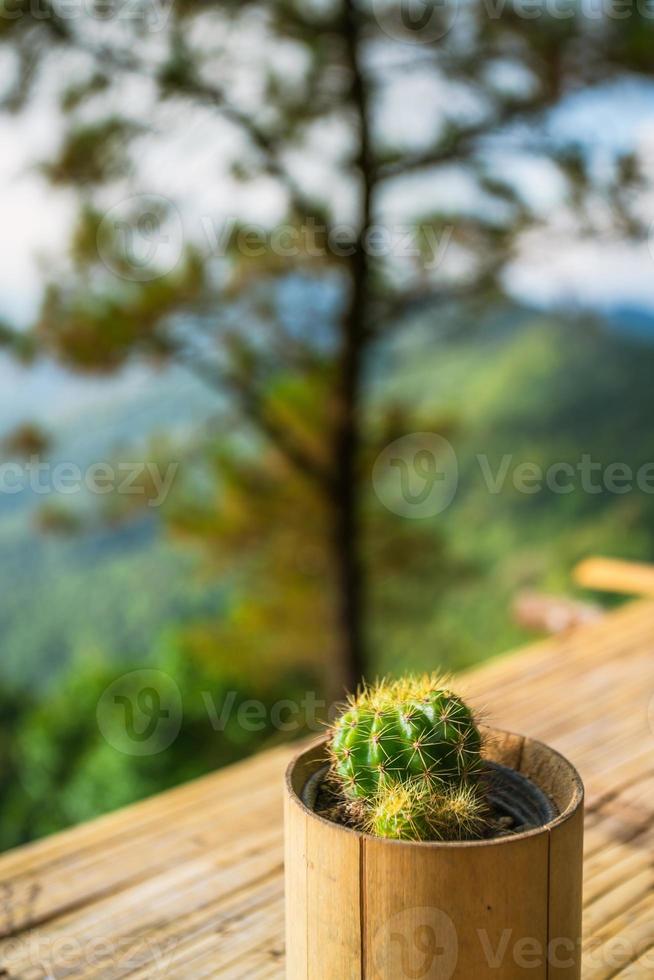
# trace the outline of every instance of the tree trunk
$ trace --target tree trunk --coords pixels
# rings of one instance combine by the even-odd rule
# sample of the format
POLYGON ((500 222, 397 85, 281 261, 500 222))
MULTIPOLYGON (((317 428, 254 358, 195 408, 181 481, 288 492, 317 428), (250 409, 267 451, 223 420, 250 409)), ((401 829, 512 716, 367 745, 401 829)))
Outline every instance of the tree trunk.
POLYGON ((367 336, 367 313, 369 286, 369 266, 365 243, 371 219, 371 202, 373 183, 369 127, 368 94, 360 62, 361 52, 360 28, 355 5, 347 0, 344 7, 344 36, 352 80, 350 97, 359 125, 359 149, 355 163, 360 183, 360 211, 358 239, 349 263, 351 280, 348 306, 343 316, 337 399, 337 415, 335 437, 334 541, 340 635, 336 685, 351 691, 362 681, 368 667, 365 637, 365 576, 361 552, 362 522, 359 463, 361 444, 361 395, 364 354, 367 336))
POLYGON ((339 648, 333 687, 339 686, 338 696, 342 696, 343 688, 353 692, 364 676, 366 669, 364 626, 365 613, 364 576, 361 553, 361 524, 358 462, 360 446, 360 422, 361 346, 357 339, 361 326, 361 310, 360 299, 361 289, 355 281, 350 309, 348 313, 349 327, 341 359, 340 391, 335 450, 336 476, 333 506, 334 512, 333 542, 335 551, 336 585, 340 633, 338 638, 339 648))

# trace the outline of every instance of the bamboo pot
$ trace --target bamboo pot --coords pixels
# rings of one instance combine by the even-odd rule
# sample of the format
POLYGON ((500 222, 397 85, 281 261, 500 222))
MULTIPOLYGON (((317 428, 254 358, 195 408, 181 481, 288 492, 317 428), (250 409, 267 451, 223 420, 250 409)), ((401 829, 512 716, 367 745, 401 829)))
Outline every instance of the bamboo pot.
POLYGON ((285 796, 285 841, 287 980, 405 980, 577 980, 580 976, 583 816, 583 785, 574 767, 558 753, 536 740, 488 729, 487 758, 523 773, 555 802, 559 815, 544 826, 505 837, 473 842, 408 842, 384 840, 345 828, 314 814, 299 799, 305 783, 326 762, 326 738, 300 753, 287 769, 285 796))

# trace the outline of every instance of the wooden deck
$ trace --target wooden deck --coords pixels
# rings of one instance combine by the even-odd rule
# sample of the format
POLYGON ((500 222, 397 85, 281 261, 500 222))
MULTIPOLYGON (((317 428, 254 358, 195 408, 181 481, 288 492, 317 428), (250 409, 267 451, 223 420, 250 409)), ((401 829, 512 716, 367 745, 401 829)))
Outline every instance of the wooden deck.
MULTIPOLYGON (((0 976, 7 978, 142 978, 279 978, 284 974, 281 778, 291 750, 275 751, 75 829, 0 857, 0 976)), ((602 620, 491 663, 462 677, 460 686, 496 725, 539 737, 563 751, 581 770, 588 792, 585 873, 585 980, 654 978, 654 600, 632 603, 602 620)))

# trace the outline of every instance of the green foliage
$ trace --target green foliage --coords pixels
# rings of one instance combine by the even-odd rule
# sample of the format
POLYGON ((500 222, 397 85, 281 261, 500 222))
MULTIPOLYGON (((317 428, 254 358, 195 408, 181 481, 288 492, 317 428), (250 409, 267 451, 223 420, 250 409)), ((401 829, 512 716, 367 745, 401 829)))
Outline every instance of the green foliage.
POLYGON ((24 331, 14 329, 6 323, 0 320, 0 348, 8 351, 19 361, 25 364, 29 364, 34 360, 37 347, 35 339, 33 335, 24 331))
MULTIPOLYGON (((192 249, 187 250, 178 264, 166 275, 153 275, 147 282, 131 282, 134 269, 132 256, 120 245, 120 232, 110 224, 102 223, 101 215, 93 210, 84 210, 71 245, 75 268, 75 289, 70 284, 52 283, 47 289, 33 334, 40 352, 55 356, 65 365, 78 371, 107 374, 115 371, 139 353, 160 362, 168 360, 175 351, 175 340, 162 329, 182 313, 200 305, 206 296, 206 269, 198 254, 192 249)), ((165 214, 153 214, 153 221, 165 221, 165 214)))
MULTIPOLYGON (((264 671, 312 671, 321 663, 341 691, 349 638, 342 610, 356 591, 366 598, 352 614, 377 661, 372 668, 422 667, 431 649, 446 649, 454 668, 523 638, 505 614, 509 598, 523 582, 561 583, 572 560, 588 547, 640 552, 651 546, 654 524, 648 501, 526 498, 508 490, 495 497, 471 484, 477 453, 525 452, 535 444, 542 459, 572 457, 578 445, 637 456, 642 408, 651 409, 649 359, 620 353, 602 338, 585 363, 568 331, 529 330, 527 337, 435 346, 433 325, 406 377, 391 369, 378 341, 394 336, 416 304, 432 304, 444 316, 451 298, 477 302, 456 309, 457 332, 502 294, 504 264, 515 256, 522 233, 542 225, 543 215, 527 203, 504 151, 527 153, 553 166, 564 187, 558 207, 577 209, 584 234, 593 233, 599 172, 613 219, 625 234, 646 236, 647 224, 634 192, 644 180, 636 157, 593 168, 574 140, 541 139, 541 122, 569 96, 608 78, 652 75, 652 26, 644 18, 604 19, 590 32, 585 16, 523 18, 510 4, 493 19, 482 1, 463 7, 446 43, 421 47, 426 82, 439 84, 443 118, 418 141, 403 141, 379 125, 393 81, 407 79, 407 46, 399 4, 377 3, 219 0, 206 6, 180 0, 167 9, 153 44, 143 37, 152 5, 139 2, 119 26, 23 2, 0 22, 0 45, 11 49, 2 106, 16 113, 40 95, 43 79, 63 110, 64 139, 40 172, 57 188, 78 191, 81 212, 68 252, 62 247, 33 328, 21 334, 0 323, 0 344, 27 361, 42 353, 79 372, 107 375, 135 362, 181 363, 219 392, 224 438, 189 439, 206 472, 201 494, 193 471, 165 517, 176 540, 204 549, 207 567, 225 578, 211 609, 189 583, 189 564, 151 541, 155 530, 138 507, 107 508, 114 539, 16 541, 5 551, 8 586, 1 598, 6 674, 47 682, 67 655, 102 645, 131 664, 165 620, 197 619, 184 639, 194 661, 207 671, 231 657, 241 663, 240 691, 256 685, 264 671), (220 166, 251 186, 253 200, 262 185, 274 189, 279 224, 298 232, 310 221, 336 232, 348 198, 354 243, 350 255, 301 247, 291 259, 266 243, 258 256, 240 247, 238 218, 220 256, 190 244, 168 273, 156 248, 136 270, 131 246, 143 231, 141 207, 153 176, 141 167, 146 132, 150 160, 171 139, 185 138, 191 117, 221 144, 220 166), (376 500, 369 485, 370 466, 384 443, 418 427, 460 437, 460 492, 442 524, 395 520, 376 500), (410 216, 421 254, 404 266, 394 253, 370 255, 361 244, 404 174, 428 175, 434 185, 453 166, 470 182, 466 199, 410 216), (298 279, 309 271, 314 292, 303 303, 281 304, 277 294, 298 279), (433 242, 451 228, 454 262, 433 268, 433 242), (325 180, 297 181, 299 157, 325 165, 325 180), (126 209, 119 221, 103 220, 117 190, 126 209), (326 155, 316 134, 337 132, 337 152, 326 155), (617 365, 627 372, 633 390, 621 390, 617 365), (320 303, 321 288, 335 297, 326 313, 320 303), (253 26, 262 42, 255 58, 250 41, 253 26), (347 589, 359 568, 359 590, 347 589)), ((19 769, 32 789, 33 811, 9 796, 4 810, 19 836, 39 833, 168 784, 196 765, 190 742, 179 741, 187 755, 170 766, 124 760, 97 742, 84 690, 74 688, 84 711, 77 721, 69 696, 26 711, 19 769), (61 790, 62 809, 43 806, 61 790)), ((178 206, 181 214, 190 179, 173 180, 170 203, 145 206, 165 242, 178 206)), ((73 518, 53 507, 40 511, 42 527, 68 533, 78 528, 73 518)), ((405 802, 397 798, 394 812, 381 815, 389 832, 403 824, 405 802)), ((432 26, 447 27, 451 10, 444 4, 432 26)), ((599 209, 598 228, 605 235, 606 209, 599 209)), ((87 683, 96 694, 106 674, 87 683)))
POLYGON ((61 109, 65 112, 70 112, 76 109, 93 96, 98 94, 107 90, 111 84, 110 79, 105 73, 99 71, 89 77, 72 84, 62 92, 61 99, 61 109))
MULTIPOLYGON (((98 184, 115 178, 125 171, 127 143, 142 129, 136 123, 118 117, 113 117, 85 126, 77 126, 70 131, 56 158, 42 165, 43 172, 53 185, 72 184, 78 186, 98 184)), ((84 93, 78 93, 80 99, 86 94, 97 91, 94 85, 89 85, 84 93)))
MULTIPOLYGON (((70 664, 65 677, 46 700, 29 705, 10 698, 8 711, 3 709, 0 727, 0 788, 4 802, 0 819, 0 848, 8 847, 82 821, 229 764, 289 736, 275 725, 274 704, 293 702, 301 707, 305 691, 316 689, 316 678, 297 670, 246 681, 240 673, 226 664, 205 666, 194 659, 183 636, 170 635, 137 666, 148 666, 153 662, 182 696, 179 734, 170 745, 154 746, 147 755, 132 754, 105 740, 98 726, 98 706, 109 687, 127 670, 135 670, 137 663, 123 668, 102 658, 81 658, 70 664)), ((304 720, 299 711, 292 716, 295 734, 302 734, 304 720)))
POLYGON ((457 333, 448 333, 448 321, 426 314, 393 345, 394 376, 375 385, 377 398, 416 408, 431 418, 456 417, 457 429, 445 432, 458 457, 458 488, 450 508, 431 520, 408 522, 417 526, 424 549, 437 540, 460 570, 449 587, 426 575, 405 583, 399 568, 375 585, 375 614, 370 632, 378 673, 430 669, 429 650, 439 649, 443 668, 456 671, 531 641, 534 636, 512 620, 512 602, 522 589, 571 594, 571 568, 590 552, 650 561, 654 550, 654 495, 641 490, 634 479, 631 493, 584 492, 577 467, 584 452, 604 470, 618 460, 636 472, 652 458, 651 442, 642 422, 654 411, 654 394, 649 378, 654 370, 654 349, 650 343, 633 337, 619 325, 603 325, 592 320, 558 317, 506 305, 469 325, 459 311, 452 311, 457 333), (574 492, 557 494, 544 483, 539 493, 524 494, 513 485, 517 468, 528 462, 546 469, 561 461, 574 468, 574 492), (392 628, 383 614, 389 603, 412 614, 392 628))
POLYGON ((38 700, 57 688, 72 662, 94 650, 103 650, 119 663, 128 665, 139 658, 168 623, 184 624, 223 615, 230 583, 209 581, 198 575, 197 561, 159 537, 156 526, 143 520, 109 530, 81 533, 79 510, 67 504, 65 511, 56 499, 31 514, 6 513, 0 521, 0 549, 2 553, 4 584, 0 598, 0 613, 3 629, 3 679, 10 689, 30 691, 38 700), (35 520, 38 527, 47 524, 48 536, 33 527, 35 520))
MULTIPOLYGON (((647 560, 654 549, 654 497, 650 494, 519 494, 508 479, 500 493, 488 493, 475 456, 485 452, 495 473, 506 451, 513 450, 512 467, 531 459, 576 461, 580 443, 605 464, 620 459, 635 468, 652 457, 641 424, 653 411, 654 349, 586 322, 564 323, 507 307, 466 334, 443 340, 444 323, 425 316, 393 351, 393 371, 373 378, 369 466, 378 448, 414 426, 443 432, 456 448, 460 466, 459 492, 443 518, 423 521, 397 520, 371 494, 366 503, 371 592, 369 630, 376 672, 430 669, 434 648, 452 671, 531 639, 511 618, 511 600, 522 587, 570 592, 570 567, 590 550, 647 560)), ((211 450, 193 445, 200 473, 185 462, 166 519, 181 551, 163 543, 137 513, 114 524, 112 530, 73 537, 42 538, 8 511, 0 525, 5 585, 0 597, 5 688, 3 706, 6 785, 3 838, 7 846, 37 833, 38 786, 34 788, 30 813, 21 786, 37 763, 37 754, 16 755, 12 748, 43 697, 54 697, 95 648, 104 648, 111 664, 103 669, 107 684, 117 671, 157 665, 163 648, 155 642, 166 622, 184 622, 184 649, 198 670, 214 674, 229 661, 234 665, 233 687, 247 697, 264 675, 276 684, 281 671, 311 674, 330 656, 333 641, 332 608, 326 588, 330 562, 316 500, 273 454, 234 440, 231 449, 210 439, 211 450), (208 579, 199 578, 187 546, 210 558, 208 579)), ((119 758, 102 746, 76 769, 74 786, 85 816, 170 785, 166 770, 119 758), (93 759, 108 768, 123 766, 121 788, 93 770, 93 759)), ((144 415, 164 429, 180 416, 192 393, 172 380, 150 407, 148 399, 124 406, 126 432, 144 415)), ((49 809, 48 830, 67 825, 75 806, 71 788, 66 813, 49 809)), ((43 715, 43 737, 56 753, 60 728, 53 716, 43 715)), ((243 753, 263 743, 232 728, 229 740, 244 738, 243 753)), ((189 423, 205 416, 208 400, 198 398, 189 423)), ((89 709, 87 738, 99 737, 89 709)), ((216 760, 235 757, 216 742, 216 760)), ((68 459, 74 456, 60 433, 57 442, 68 459)))
MULTIPOLYGON (((232 455, 214 498, 172 518, 176 533, 205 544, 219 565, 255 570, 260 588, 234 606, 227 634, 236 649, 254 648, 253 627, 277 640, 268 645, 292 658, 309 623, 319 625, 317 648, 337 691, 364 671, 366 644, 385 601, 404 606, 407 624, 414 599, 398 602, 394 579, 404 579, 407 594, 419 576, 444 590, 469 578, 474 563, 453 553, 442 533, 423 535, 416 529, 391 530, 391 520, 366 499, 368 462, 378 444, 366 417, 366 395, 377 341, 404 325, 416 299, 439 305, 453 296, 486 301, 502 293, 502 267, 515 256, 519 235, 542 224, 542 212, 530 206, 502 153, 486 153, 489 137, 502 141, 511 125, 511 148, 553 163, 563 186, 560 204, 577 206, 583 224, 595 210, 594 169, 581 159, 576 140, 535 139, 546 112, 600 78, 651 72, 631 34, 618 37, 613 25, 602 24, 600 44, 582 16, 523 18, 510 5, 490 19, 483 3, 466 6, 446 45, 431 45, 420 71, 441 89, 442 117, 421 142, 403 141, 377 124, 393 85, 404 83, 408 28, 399 4, 312 3, 226 0, 205 6, 175 2, 157 27, 156 44, 141 43, 148 26, 146 4, 139 3, 117 31, 92 18, 67 19, 50 8, 36 12, 27 5, 0 29, 0 44, 11 46, 16 76, 9 84, 6 104, 16 110, 38 96, 41 73, 51 80, 63 114, 64 139, 42 171, 55 187, 78 190, 79 220, 66 257, 53 268, 40 312, 27 336, 37 350, 80 372, 106 375, 145 357, 158 363, 183 362, 239 412, 239 432, 262 458, 232 455), (246 210, 233 214, 234 226, 216 255, 191 237, 179 263, 168 273, 156 248, 134 269, 133 240, 172 244, 170 221, 186 216, 182 182, 173 183, 168 203, 152 204, 141 151, 147 132, 149 160, 185 133, 191 114, 221 146, 220 166, 251 185, 253 196, 270 185, 278 201, 276 223, 285 233, 321 224, 325 241, 342 226, 342 209, 331 187, 348 187, 349 248, 301 246, 289 256, 268 239, 255 255, 237 242, 246 210), (420 245, 414 260, 400 264, 392 248, 381 254, 366 246, 368 230, 385 218, 379 205, 406 174, 440 175, 454 166, 470 181, 470 195, 409 217, 420 245), (300 327, 276 297, 300 271, 336 297, 322 323, 309 299, 309 319, 300 327), (434 239, 451 229, 454 261, 433 266, 434 239), (300 155, 326 170, 326 179, 304 182, 292 161, 300 155), (316 135, 338 131, 338 152, 325 155, 316 135), (243 58, 255 30, 259 56, 243 58), (52 71, 66 58, 72 71, 52 71), (248 44, 229 43, 241 31, 248 44), (111 204, 126 207, 117 220, 111 204)), ((631 191, 643 176, 635 159, 614 174, 612 213, 633 234, 646 232, 631 191)), ((432 28, 447 28, 452 9, 434 10, 432 28)), ((44 527, 66 529, 62 513, 44 513, 44 527)), ((407 425, 420 413, 405 412, 407 425)))
POLYGON ((41 427, 31 422, 27 422, 19 425, 5 436, 0 445, 2 451, 10 456, 27 457, 39 457, 46 454, 51 444, 51 440, 47 432, 41 427))

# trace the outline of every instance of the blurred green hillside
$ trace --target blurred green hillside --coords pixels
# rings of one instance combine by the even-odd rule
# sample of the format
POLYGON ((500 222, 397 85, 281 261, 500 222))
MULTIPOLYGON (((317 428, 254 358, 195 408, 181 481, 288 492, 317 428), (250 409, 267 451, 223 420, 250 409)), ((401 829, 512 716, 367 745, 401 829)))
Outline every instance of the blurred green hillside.
MULTIPOLYGON (((511 483, 515 467, 526 461, 543 467, 565 461, 576 467, 583 453, 603 467, 619 462, 636 469, 654 458, 654 438, 648 425, 654 406, 654 345, 597 322, 561 319, 518 308, 505 308, 466 325, 455 310, 450 317, 424 316, 402 335, 402 342, 383 349, 371 371, 370 426, 388 405, 404 406, 415 432, 440 419, 458 456, 459 488, 451 506, 436 517, 410 522, 436 563, 446 544, 447 565, 408 585, 398 568, 375 585, 371 633, 379 673, 406 667, 460 669, 528 639, 510 616, 511 599, 523 588, 570 592, 571 565, 590 552, 648 559, 654 551, 654 498, 636 488, 631 492, 520 493, 511 483), (505 463, 508 475, 500 493, 489 492, 478 456, 492 475, 505 463)), ((2 501, 0 536, 4 586, 0 600, 6 687, 2 695, 5 730, 0 733, 1 790, 0 845, 9 846, 125 803, 235 759, 285 735, 269 725, 247 733, 232 722, 223 732, 212 729, 200 693, 209 690, 219 702, 232 690, 241 700, 256 696, 266 705, 316 687, 316 678, 286 665, 276 678, 224 660, 216 649, 212 663, 197 663, 188 654, 183 626, 221 620, 226 584, 206 577, 196 554, 169 540, 158 518, 140 516, 131 523, 74 536, 41 534, 31 526, 38 501, 22 498, 2 501), (101 739, 96 720, 97 699, 120 671, 148 666, 164 669, 184 693, 184 726, 173 748, 145 759, 122 754, 101 739)), ((203 394, 189 401, 187 388, 160 378, 156 385, 161 417, 153 406, 139 416, 136 403, 115 406, 105 445, 123 444, 127 431, 138 446, 177 417, 207 421, 215 407, 203 394)), ((92 437, 93 419, 88 416, 58 436, 59 458, 94 458, 81 436, 92 437)), ((381 507, 369 482, 369 508, 381 507)), ((399 538, 407 518, 394 517, 399 538)))
MULTIPOLYGON (((99 501, 88 494, 57 498, 26 491, 16 494, 0 494, 0 549, 3 585, 0 595, 0 627, 3 639, 3 681, 11 688, 22 688, 34 695, 46 693, 75 656, 100 649, 118 663, 141 658, 163 625, 221 612, 223 586, 195 577, 196 560, 164 539, 158 512, 151 511, 129 524, 112 527, 94 520, 84 534, 41 533, 39 514, 53 506, 87 517, 99 501)), ((169 371, 114 399, 100 398, 96 407, 68 412, 47 428, 53 444, 45 459, 52 464, 73 462, 83 469, 98 460, 149 458, 147 448, 150 438, 162 431, 182 441, 190 427, 206 421, 216 409, 215 400, 180 371, 169 371)), ((33 409, 38 420, 44 413, 38 404, 33 409)))
POLYGON ((103 650, 117 663, 130 663, 147 651, 164 623, 183 622, 200 616, 220 615, 222 588, 193 576, 197 562, 162 538, 157 522, 147 520, 122 528, 70 538, 39 533, 27 515, 0 520, 0 551, 5 585, 0 596, 0 622, 3 639, 3 676, 5 685, 26 688, 35 696, 48 691, 74 657, 90 650, 103 650))
POLYGON ((424 417, 441 415, 455 420, 454 448, 459 462, 459 486, 454 502, 444 513, 424 522, 424 532, 444 535, 454 555, 469 568, 469 574, 440 601, 426 582, 423 595, 411 603, 424 605, 425 618, 409 636, 396 637, 379 630, 377 641, 382 670, 425 665, 434 659, 456 670, 523 642, 528 637, 510 618, 511 599, 522 588, 571 592, 570 570, 578 560, 592 552, 650 560, 654 551, 654 495, 635 488, 629 493, 584 493, 579 476, 574 493, 555 493, 546 487, 533 495, 516 491, 512 479, 515 468, 528 461, 543 469, 562 461, 576 468, 585 453, 595 465, 594 485, 611 463, 623 463, 635 470, 654 459, 654 438, 648 423, 654 408, 654 346, 645 339, 630 337, 606 323, 583 319, 563 320, 522 310, 511 310, 497 317, 450 332, 447 323, 436 333, 429 323, 420 324, 388 358, 396 365, 393 379, 377 396, 408 402, 424 417), (498 476, 510 459, 502 492, 489 492, 483 474, 498 476))

